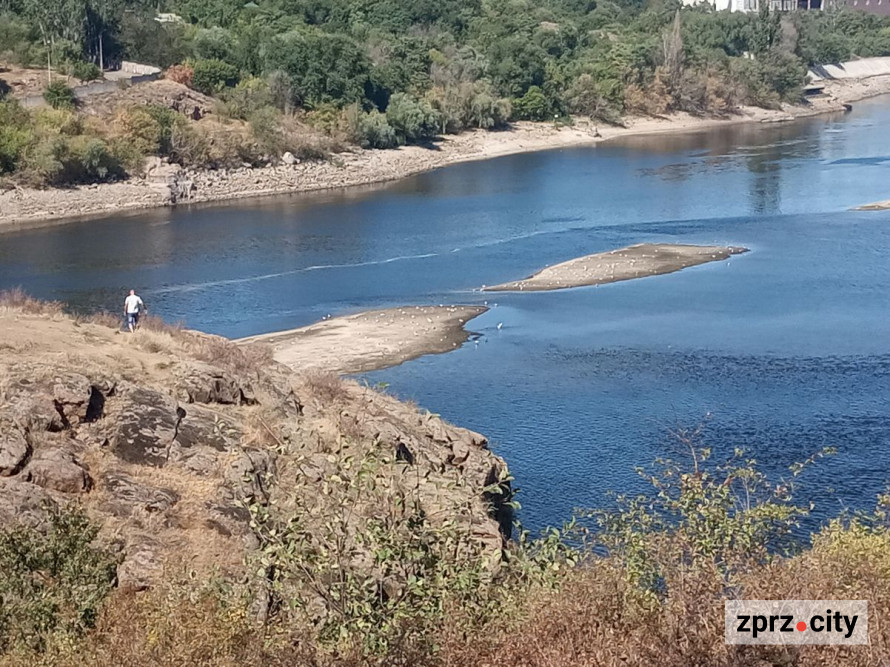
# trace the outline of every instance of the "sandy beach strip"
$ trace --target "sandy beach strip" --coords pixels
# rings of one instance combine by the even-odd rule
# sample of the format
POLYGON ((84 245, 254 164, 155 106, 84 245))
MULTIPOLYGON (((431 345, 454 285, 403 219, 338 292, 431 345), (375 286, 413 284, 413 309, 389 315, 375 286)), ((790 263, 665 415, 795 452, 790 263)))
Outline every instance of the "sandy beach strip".
POLYGON ((471 336, 464 327, 468 321, 487 311, 485 306, 407 306, 365 312, 331 318, 302 328, 244 338, 236 342, 247 344, 263 344, 271 346, 275 360, 299 372, 325 371, 340 374, 361 373, 391 367, 424 355, 443 353, 456 349, 471 336))
POLYGON ((869 211, 890 210, 890 200, 885 200, 881 201, 875 202, 853 208, 852 210, 857 211, 869 211))
POLYGON ((696 131, 745 123, 774 123, 843 110, 847 103, 890 92, 890 75, 857 80, 826 80, 826 96, 813 99, 806 105, 785 105, 776 111, 742 106, 735 114, 722 118, 703 118, 680 113, 654 118, 625 118, 623 126, 609 126, 579 118, 572 127, 556 127, 551 123, 516 122, 504 131, 479 130, 442 137, 433 147, 409 146, 388 150, 355 150, 333 156, 330 160, 268 167, 193 171, 186 174, 194 188, 188 201, 171 202, 169 189, 141 178, 132 178, 123 182, 44 190, 20 188, 0 192, 0 233, 35 227, 76 221, 85 218, 136 213, 148 209, 311 192, 383 183, 462 162, 482 160, 519 153, 561 148, 588 146, 622 137, 696 131))
POLYGON ((710 262, 724 260, 733 255, 747 252, 747 248, 727 246, 706 246, 671 244, 637 244, 611 251, 593 254, 577 258, 548 267, 526 279, 483 287, 483 291, 545 291, 603 284, 674 272, 685 268, 710 262))

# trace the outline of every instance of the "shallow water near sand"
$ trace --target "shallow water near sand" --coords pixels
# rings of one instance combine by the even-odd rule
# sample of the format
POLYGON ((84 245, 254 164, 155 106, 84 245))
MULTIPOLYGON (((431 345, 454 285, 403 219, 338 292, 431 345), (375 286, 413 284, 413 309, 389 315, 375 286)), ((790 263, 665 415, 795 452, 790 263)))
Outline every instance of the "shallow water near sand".
POLYGON ((490 437, 495 451, 507 460, 521 490, 521 520, 532 529, 560 522, 577 507, 604 506, 607 491, 632 492, 643 489, 633 469, 660 456, 683 456, 669 430, 706 423, 702 441, 721 455, 743 446, 774 475, 828 445, 839 451, 803 475, 800 496, 815 500, 818 521, 847 508, 868 508, 890 479, 890 212, 850 212, 849 207, 890 197, 890 98, 857 104, 853 113, 772 126, 740 126, 684 135, 639 137, 586 149, 559 150, 458 165, 381 187, 113 218, 0 235, 0 288, 20 285, 36 296, 65 300, 76 309, 118 309, 125 289, 136 286, 153 312, 196 328, 235 337, 301 326, 325 316, 390 305, 488 302, 492 309, 469 326, 481 336, 451 354, 425 357, 366 377, 370 383, 387 382, 390 391, 490 437), (748 254, 674 274, 609 285, 546 293, 479 293, 475 288, 529 275, 547 264, 639 242, 727 244, 751 247, 748 254))

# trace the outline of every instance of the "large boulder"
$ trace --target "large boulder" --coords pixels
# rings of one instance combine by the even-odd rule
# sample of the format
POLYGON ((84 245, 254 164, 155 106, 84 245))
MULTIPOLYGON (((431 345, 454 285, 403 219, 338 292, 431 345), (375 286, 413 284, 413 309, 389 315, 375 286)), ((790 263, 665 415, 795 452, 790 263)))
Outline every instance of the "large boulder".
POLYGON ((9 476, 17 474, 27 460, 30 450, 29 445, 24 435, 19 429, 15 420, 10 412, 3 410, 0 414, 0 476, 9 476))
POLYGON ((55 408, 63 417, 67 425, 75 425, 86 420, 90 411, 93 389, 89 379, 82 375, 73 373, 64 373, 53 378, 52 393, 55 408))
POLYGON ((45 519, 47 508, 54 503, 45 490, 40 487, 17 478, 0 478, 0 528, 17 524, 36 525, 45 519))
POLYGON ((162 577, 163 571, 163 562, 162 557, 163 547, 160 543, 148 536, 135 535, 130 538, 124 550, 124 557, 117 570, 118 589, 127 592, 138 592, 148 588, 162 577))
POLYGON ((105 503, 104 509, 118 516, 127 516, 137 510, 145 511, 150 513, 163 512, 173 507, 180 499, 179 495, 174 490, 149 486, 138 482, 131 476, 120 472, 109 472, 103 478, 103 486, 110 499, 105 503))
POLYGON ((185 413, 173 398, 165 394, 141 387, 129 386, 123 392, 122 403, 112 441, 112 447, 114 454, 126 462, 161 467, 167 463, 170 449, 176 436, 179 424, 185 413))
POLYGON ((42 383, 35 380, 30 376, 18 377, 9 384, 6 389, 7 404, 12 411, 15 419, 26 430, 34 432, 47 431, 59 432, 67 428, 68 424, 64 416, 57 408, 52 395, 51 388, 42 383))
POLYGON ((245 449, 231 459, 224 473, 225 480, 235 492, 238 500, 245 501, 254 501, 264 503, 268 501, 268 492, 271 484, 274 467, 274 462, 271 454, 267 451, 252 449, 245 449))
POLYGON ((80 493, 89 491, 92 485, 92 479, 84 468, 71 453, 60 448, 37 449, 25 471, 26 479, 34 484, 43 488, 66 493, 80 493))
POLYGON ((255 394, 249 382, 243 381, 230 373, 218 367, 202 362, 193 362, 180 365, 177 374, 177 387, 182 399, 190 403, 214 403, 239 405, 256 403, 255 394))
POLYGON ((238 422, 231 418, 214 411, 195 405, 190 405, 181 420, 176 437, 177 444, 184 450, 202 446, 209 447, 219 452, 229 451, 240 444, 243 435, 242 430, 238 422))

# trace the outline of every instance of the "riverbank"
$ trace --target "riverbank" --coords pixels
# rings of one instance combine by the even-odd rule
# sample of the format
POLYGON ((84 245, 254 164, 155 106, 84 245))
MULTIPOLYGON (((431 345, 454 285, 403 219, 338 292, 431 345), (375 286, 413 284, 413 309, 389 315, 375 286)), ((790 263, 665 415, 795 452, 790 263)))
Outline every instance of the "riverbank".
POLYGON ((555 127, 551 124, 521 122, 504 131, 476 131, 443 138, 431 147, 409 146, 391 150, 357 150, 336 155, 327 161, 242 169, 185 171, 177 175, 177 189, 190 191, 187 200, 173 197, 166 180, 132 179, 125 182, 49 190, 15 189, 0 193, 0 232, 73 220, 189 203, 215 202, 261 196, 291 194, 386 182, 457 163, 548 149, 585 146, 626 136, 692 131, 740 123, 781 122, 824 113, 843 111, 844 104, 890 92, 890 75, 858 80, 825 80, 825 93, 805 106, 785 106, 780 111, 746 107, 729 118, 701 118, 682 113, 658 118, 628 118, 624 127, 598 125, 581 119, 572 127, 555 127))
POLYGON ((638 244, 611 251, 593 254, 577 258, 548 267, 525 279, 484 287, 483 291, 549 291, 584 286, 598 285, 675 272, 688 267, 726 259, 733 255, 747 252, 748 248, 736 247, 684 245, 676 244, 638 244))
POLYGON ((244 338, 239 343, 262 343, 271 347, 275 360, 298 372, 332 372, 338 374, 364 373, 397 365, 424 355, 444 353, 457 348, 471 336, 464 327, 467 322, 489 310, 483 306, 410 306, 368 311, 329 319, 302 328, 244 338))

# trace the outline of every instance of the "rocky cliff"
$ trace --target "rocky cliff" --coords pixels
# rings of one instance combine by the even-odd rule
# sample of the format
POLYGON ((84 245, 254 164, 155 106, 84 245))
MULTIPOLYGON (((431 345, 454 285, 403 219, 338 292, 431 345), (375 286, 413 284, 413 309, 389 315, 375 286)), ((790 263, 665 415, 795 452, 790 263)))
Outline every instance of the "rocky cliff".
POLYGON ((119 332, 115 318, 82 320, 61 313, 55 306, 30 303, 0 307, 0 528, 18 522, 39 523, 50 504, 79 502, 102 527, 100 538, 119 549, 118 585, 124 589, 146 589, 176 567, 234 577, 244 575, 245 558, 262 546, 254 515, 304 512, 309 532, 342 512, 342 497, 331 488, 349 481, 352 469, 373 470, 372 478, 352 494, 346 531, 355 534, 381 513, 397 516, 409 495, 428 519, 461 526, 469 541, 496 565, 502 549, 503 495, 485 493, 505 478, 505 464, 487 449, 484 436, 450 425, 437 417, 355 383, 324 375, 303 376, 275 363, 262 347, 237 346, 223 339, 157 325, 129 334, 119 332))

